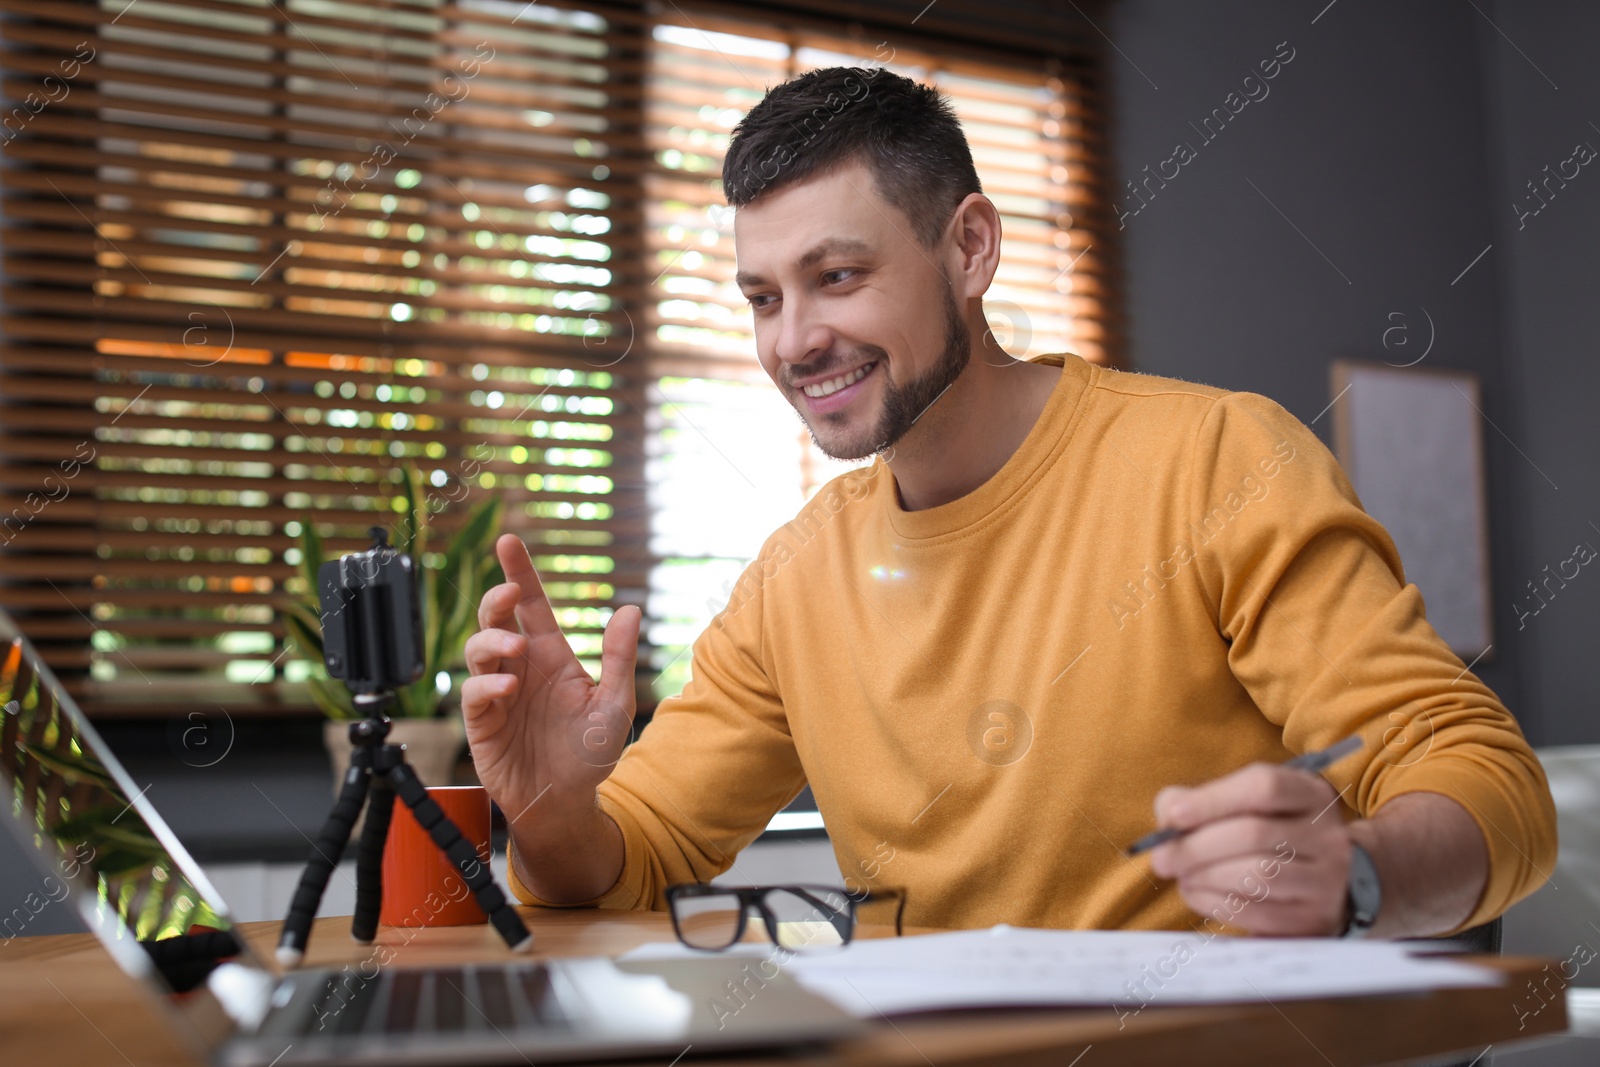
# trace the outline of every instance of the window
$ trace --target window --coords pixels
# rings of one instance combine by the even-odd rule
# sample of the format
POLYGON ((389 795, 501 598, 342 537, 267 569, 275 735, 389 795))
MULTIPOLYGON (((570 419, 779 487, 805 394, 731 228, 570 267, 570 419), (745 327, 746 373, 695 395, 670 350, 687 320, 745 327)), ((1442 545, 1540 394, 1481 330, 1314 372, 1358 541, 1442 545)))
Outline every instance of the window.
POLYGON ((765 536, 843 466, 821 457, 755 363, 747 310, 732 284, 731 221, 716 181, 730 128, 769 85, 805 68, 837 62, 879 63, 946 88, 968 125, 982 178, 1004 212, 1008 252, 990 301, 998 335, 1011 351, 1109 355, 1106 248, 1098 246, 1097 137, 1080 67, 1038 61, 989 63, 902 40, 892 45, 637 3, 526 4, 517 0, 402 0, 379 7, 348 0, 60 1, 4 16, 0 191, 4 194, 5 328, 0 344, 0 597, 93 714, 168 714, 177 701, 216 701, 232 713, 310 709, 276 606, 297 587, 298 535, 312 523, 333 551, 364 547, 367 526, 391 520, 405 464, 420 467, 445 531, 488 493, 507 499, 506 526, 528 540, 579 658, 596 667, 601 628, 617 605, 639 602, 650 612, 640 678, 641 706, 682 686, 690 642, 765 536))
POLYGON ((646 110, 652 156, 645 196, 652 289, 651 350, 661 371, 653 393, 650 467, 652 554, 660 560, 652 574, 650 609, 658 698, 678 692, 689 677, 689 645, 727 601, 739 573, 770 532, 789 520, 823 483, 861 463, 835 462, 816 449, 794 412, 755 363, 751 313, 734 281, 732 215, 723 202, 717 178, 732 128, 772 85, 811 69, 835 65, 881 67, 937 86, 950 97, 966 131, 983 187, 1002 212, 1005 241, 1001 266, 985 302, 996 339, 1019 357, 1071 350, 1096 361, 1108 359, 1101 258, 1095 258, 1093 228, 1076 225, 1073 214, 1092 204, 1090 176, 1076 172, 1092 161, 1080 100, 1042 63, 1031 68, 954 60, 869 37, 857 39, 673 10, 652 27, 646 110))

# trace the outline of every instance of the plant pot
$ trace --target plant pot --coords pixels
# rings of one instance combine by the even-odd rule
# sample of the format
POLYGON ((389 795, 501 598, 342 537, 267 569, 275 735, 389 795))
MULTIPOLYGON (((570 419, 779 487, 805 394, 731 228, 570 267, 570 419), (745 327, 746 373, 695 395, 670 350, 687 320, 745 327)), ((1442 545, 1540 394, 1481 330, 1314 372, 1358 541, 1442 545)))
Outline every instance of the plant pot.
MULTIPOLYGON (((465 739, 464 720, 458 713, 435 719, 392 719, 388 742, 404 746, 407 761, 425 786, 446 786, 452 784, 453 771, 465 739)), ((350 763, 349 721, 330 721, 324 723, 324 739, 333 769, 333 793, 337 796, 350 763)))

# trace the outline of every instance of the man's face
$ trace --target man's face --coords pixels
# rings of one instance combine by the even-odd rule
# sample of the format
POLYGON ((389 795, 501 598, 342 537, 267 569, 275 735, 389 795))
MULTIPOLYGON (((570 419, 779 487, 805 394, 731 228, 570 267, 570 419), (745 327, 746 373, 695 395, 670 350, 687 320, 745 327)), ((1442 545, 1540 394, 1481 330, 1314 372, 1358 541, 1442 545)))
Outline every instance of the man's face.
POLYGON ((960 374, 969 358, 969 338, 961 309, 939 264, 941 248, 923 248, 904 215, 878 195, 874 177, 864 165, 852 162, 829 173, 781 189, 739 210, 734 224, 739 285, 752 306, 758 354, 763 367, 797 411, 820 448, 833 458, 860 459, 894 445, 960 374))

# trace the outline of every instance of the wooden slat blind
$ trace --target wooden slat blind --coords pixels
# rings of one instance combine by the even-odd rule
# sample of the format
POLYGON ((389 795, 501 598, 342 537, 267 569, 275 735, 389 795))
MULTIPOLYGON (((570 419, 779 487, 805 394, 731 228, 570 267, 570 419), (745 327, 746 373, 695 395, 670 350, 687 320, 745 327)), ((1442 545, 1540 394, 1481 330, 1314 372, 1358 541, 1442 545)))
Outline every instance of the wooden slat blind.
POLYGON ((515 0, 0 0, 0 192, 4 311, 0 321, 0 598, 95 714, 165 714, 179 701, 214 700, 234 712, 308 709, 273 605, 296 587, 297 535, 312 522, 336 551, 361 547, 366 527, 388 515, 406 461, 422 466, 445 531, 488 493, 507 497, 507 526, 530 540, 579 657, 593 664, 603 623, 620 603, 646 604, 651 623, 641 668, 641 706, 650 706, 652 673, 677 660, 733 564, 760 542, 691 502, 721 498, 765 533, 833 473, 774 399, 755 365, 748 311, 732 285, 731 214, 722 207, 719 164, 732 126, 769 86, 812 65, 882 61, 949 91, 971 134, 981 177, 1005 214, 1008 254, 992 298, 998 334, 1018 353, 1073 349, 1095 359, 1115 357, 1096 96, 1085 64, 1037 57, 1001 62, 927 40, 840 36, 804 19, 741 19, 736 8, 603 0, 530 4, 515 0), (775 479, 756 508, 713 483, 737 472, 743 486, 775 479))
POLYGON ((644 386, 633 365, 608 368, 590 349, 611 334, 638 271, 639 105, 640 13, 485 3, 143 0, 138 4, 6 3, 3 36, 9 114, 4 179, 5 322, 0 349, 0 498, 3 598, 95 712, 158 711, 175 698, 219 700, 232 711, 304 706, 273 604, 298 583, 296 535, 311 521, 338 551, 362 546, 368 525, 392 521, 402 462, 419 463, 432 487, 435 523, 447 531, 487 492, 508 498, 508 526, 531 540, 580 657, 597 658, 599 626, 619 602, 641 602, 648 573, 642 488, 644 386), (26 94, 63 86, 33 115, 26 94))

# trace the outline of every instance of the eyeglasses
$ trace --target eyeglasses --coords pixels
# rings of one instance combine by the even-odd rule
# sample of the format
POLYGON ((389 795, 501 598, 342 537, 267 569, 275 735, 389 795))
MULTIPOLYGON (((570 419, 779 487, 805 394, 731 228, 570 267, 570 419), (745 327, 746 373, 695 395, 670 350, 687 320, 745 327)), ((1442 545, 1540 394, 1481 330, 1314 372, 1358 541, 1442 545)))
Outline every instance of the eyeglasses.
POLYGON ((904 896, 898 889, 856 894, 834 887, 814 885, 786 885, 755 887, 729 887, 700 884, 669 885, 666 893, 675 932, 682 943, 698 950, 717 951, 729 948, 745 937, 747 916, 753 909, 760 917, 772 943, 794 952, 842 946, 854 939, 858 905, 884 903, 893 907, 893 923, 896 936, 901 936, 904 896))

